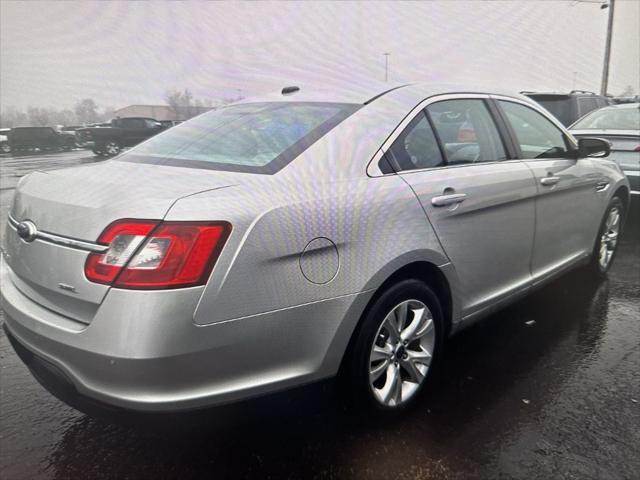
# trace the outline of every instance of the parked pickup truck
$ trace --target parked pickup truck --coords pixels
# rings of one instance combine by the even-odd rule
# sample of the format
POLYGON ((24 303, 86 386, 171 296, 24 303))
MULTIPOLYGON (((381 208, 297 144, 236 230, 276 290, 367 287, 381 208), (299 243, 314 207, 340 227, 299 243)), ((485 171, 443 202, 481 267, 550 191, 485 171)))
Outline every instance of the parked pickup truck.
POLYGON ((166 129, 160 122, 154 119, 148 118, 134 117, 136 118, 117 118, 112 120, 104 126, 89 127, 76 130, 75 135, 78 143, 91 148, 95 154, 102 156, 114 156, 120 153, 123 148, 133 146, 149 138, 166 129))
POLYGON ((74 135, 68 132, 63 132, 51 127, 17 127, 12 129, 7 136, 9 147, 11 152, 16 152, 35 149, 44 150, 72 150, 75 146, 75 139, 74 135))

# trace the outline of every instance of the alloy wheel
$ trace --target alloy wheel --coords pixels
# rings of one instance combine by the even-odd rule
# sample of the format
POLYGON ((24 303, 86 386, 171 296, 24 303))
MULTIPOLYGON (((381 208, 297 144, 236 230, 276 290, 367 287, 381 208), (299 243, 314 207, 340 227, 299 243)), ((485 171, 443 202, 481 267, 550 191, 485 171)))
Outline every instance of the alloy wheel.
POLYGON ((385 407, 397 407, 407 402, 417 391, 427 376, 436 343, 436 332, 432 313, 424 303, 418 300, 410 299, 399 304, 388 313, 379 327, 370 350, 369 363, 369 384, 376 400, 385 407))
POLYGON ((114 141, 111 141, 106 143, 104 149, 107 154, 112 156, 117 155, 120 151, 120 147, 118 143, 114 141))
POLYGON ((599 264, 603 272, 607 270, 612 260, 618 240, 620 229, 620 224, 621 216, 619 208, 613 206, 608 214, 600 240, 599 255, 599 264))

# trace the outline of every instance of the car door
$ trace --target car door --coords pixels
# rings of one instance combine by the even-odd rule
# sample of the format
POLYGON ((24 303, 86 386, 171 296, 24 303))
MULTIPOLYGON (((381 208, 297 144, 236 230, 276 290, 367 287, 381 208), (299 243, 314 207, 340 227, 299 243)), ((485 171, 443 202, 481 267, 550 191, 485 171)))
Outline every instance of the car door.
POLYGON ((122 140, 124 146, 132 146, 136 145, 148 137, 149 130, 144 118, 129 118, 127 119, 122 119, 122 140))
POLYGON ((536 179, 538 192, 536 203, 536 229, 532 263, 532 273, 535 281, 576 261, 591 253, 599 220, 594 218, 594 214, 601 211, 601 200, 597 197, 609 187, 594 167, 593 160, 588 158, 577 160, 575 143, 560 127, 547 116, 527 104, 511 99, 498 99, 497 103, 513 133, 520 156, 532 171, 536 179))
POLYGON ((522 161, 510 160, 503 139, 490 112, 487 96, 462 97, 448 96, 440 100, 435 99, 414 117, 385 153, 387 160, 413 189, 459 277, 463 316, 469 316, 511 293, 528 287, 531 279, 529 266, 533 242, 536 186, 531 172, 522 161))

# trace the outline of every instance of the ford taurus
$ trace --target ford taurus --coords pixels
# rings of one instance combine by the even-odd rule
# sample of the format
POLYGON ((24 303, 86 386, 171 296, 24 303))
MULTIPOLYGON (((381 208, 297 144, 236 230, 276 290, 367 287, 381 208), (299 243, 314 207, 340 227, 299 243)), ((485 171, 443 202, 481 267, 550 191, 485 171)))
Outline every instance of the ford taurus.
POLYGON ((629 199, 629 183, 616 164, 608 159, 609 143, 595 138, 574 139, 555 118, 526 97, 497 90, 431 85, 406 85, 387 90, 322 91, 295 87, 209 112, 173 128, 104 163, 30 174, 21 180, 16 190, 5 233, 1 269, 4 329, 21 358, 52 393, 81 408, 86 402, 137 411, 177 411, 234 401, 342 374, 355 400, 381 414, 396 412, 418 398, 449 336, 574 267, 585 266, 596 275, 604 275, 611 266, 629 199))

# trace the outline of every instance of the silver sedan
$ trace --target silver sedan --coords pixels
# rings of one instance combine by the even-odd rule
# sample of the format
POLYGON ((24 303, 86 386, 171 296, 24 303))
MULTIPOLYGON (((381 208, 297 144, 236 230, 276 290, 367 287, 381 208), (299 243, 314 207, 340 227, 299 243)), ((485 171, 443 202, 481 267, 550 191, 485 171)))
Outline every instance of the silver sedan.
POLYGON ((608 140, 611 144, 611 153, 610 158, 615 161, 628 178, 631 188, 631 195, 640 195, 640 103, 608 106, 592 112, 583 117, 568 128, 575 138, 590 137, 594 136, 608 140))
POLYGON ((40 382, 65 401, 84 410, 95 404, 141 411, 176 411, 230 402, 342 374, 355 402, 383 414, 403 408, 428 389, 428 378, 449 336, 574 267, 585 265, 596 275, 604 275, 611 265, 629 200, 629 183, 617 165, 608 159, 609 143, 593 138, 574 139, 552 116, 525 97, 507 92, 437 85, 408 85, 389 88, 361 88, 325 92, 295 87, 212 111, 169 130, 111 160, 89 166, 34 173, 20 180, 10 212, 1 266, 2 304, 7 317, 4 327, 15 348, 40 382))

